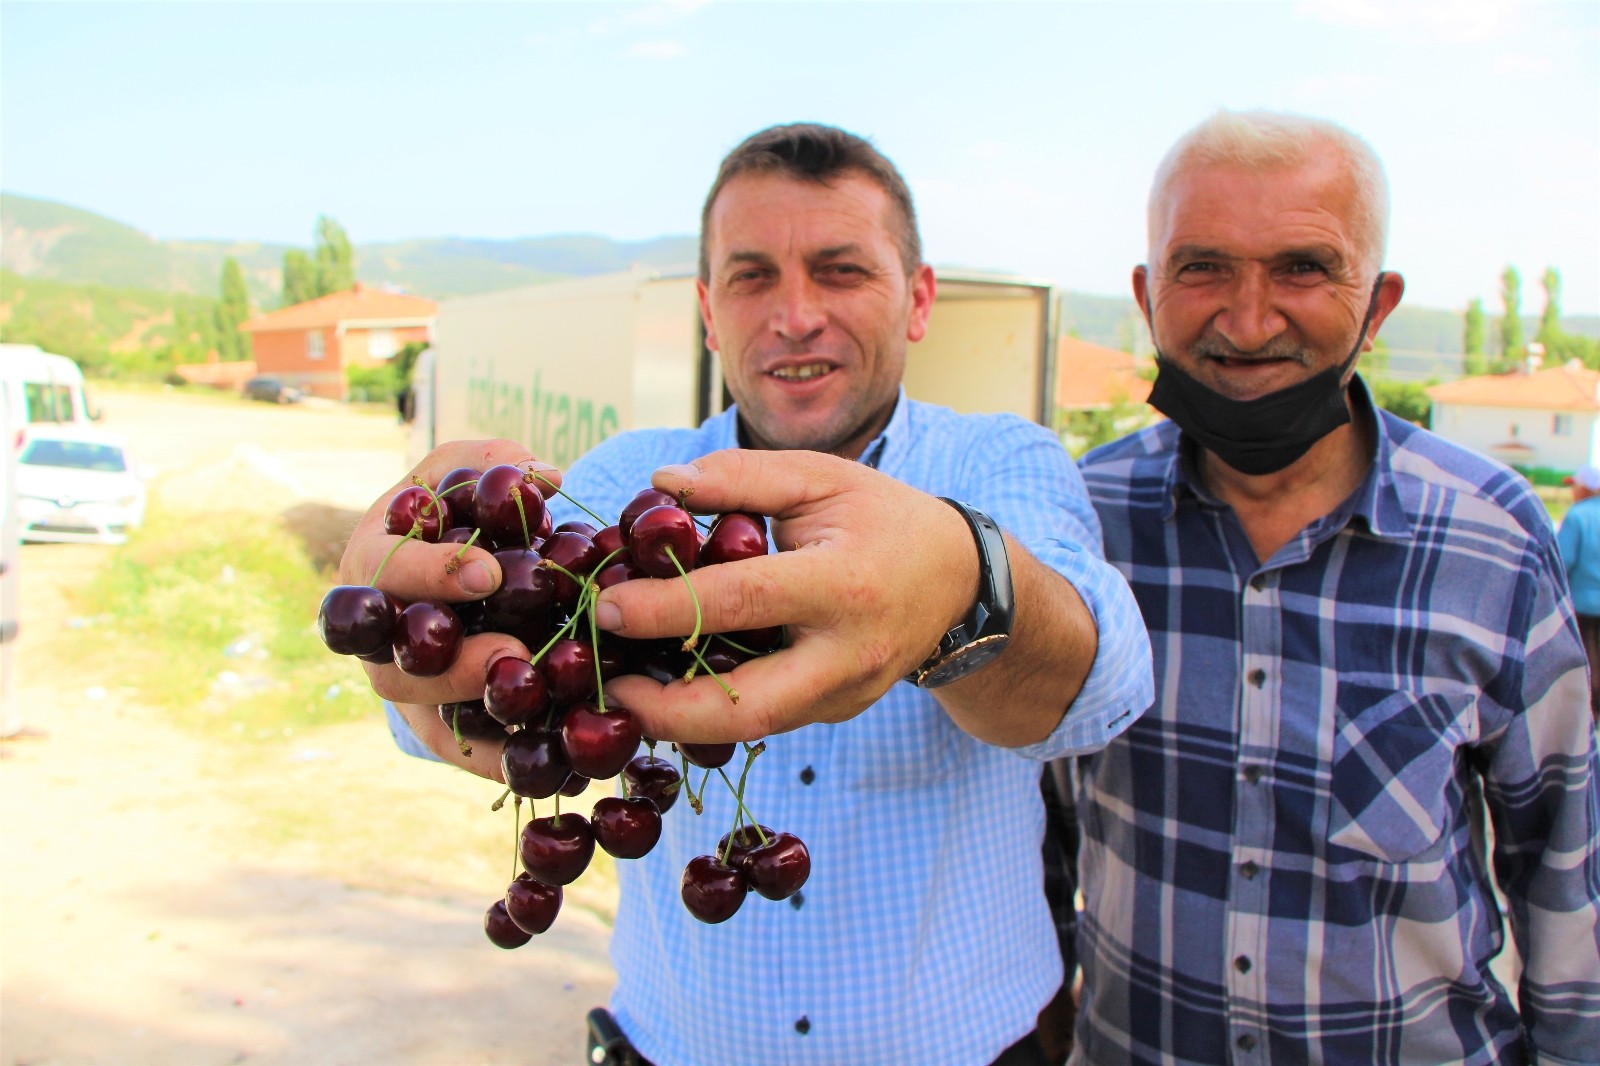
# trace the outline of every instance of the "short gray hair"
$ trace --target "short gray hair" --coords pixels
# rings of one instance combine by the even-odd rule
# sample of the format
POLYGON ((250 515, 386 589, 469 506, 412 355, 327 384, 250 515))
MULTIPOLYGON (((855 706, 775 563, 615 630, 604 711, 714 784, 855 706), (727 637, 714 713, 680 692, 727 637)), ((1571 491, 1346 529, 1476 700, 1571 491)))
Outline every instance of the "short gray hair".
POLYGON ((1148 232, 1153 236, 1159 223, 1158 213, 1173 182, 1190 168, 1208 165, 1231 165, 1253 170, 1305 163, 1321 148, 1331 148, 1355 184, 1355 217, 1349 220, 1365 264, 1375 271, 1382 267, 1386 248, 1389 217, 1389 190, 1384 168, 1368 142, 1333 121, 1294 114, 1263 111, 1236 112, 1222 109, 1183 135, 1162 159, 1152 184, 1148 206, 1148 232))

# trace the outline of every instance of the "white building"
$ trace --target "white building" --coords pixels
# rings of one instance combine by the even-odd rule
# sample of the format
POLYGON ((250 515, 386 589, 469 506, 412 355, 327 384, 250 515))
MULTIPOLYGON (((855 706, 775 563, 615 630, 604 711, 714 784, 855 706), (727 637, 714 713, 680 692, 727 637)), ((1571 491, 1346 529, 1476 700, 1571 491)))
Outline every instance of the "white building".
POLYGON ((1449 440, 1517 467, 1544 468, 1569 472, 1587 464, 1600 465, 1600 371, 1586 369, 1575 360, 1563 366, 1550 369, 1466 378, 1428 388, 1427 393, 1432 402, 1431 429, 1449 440))

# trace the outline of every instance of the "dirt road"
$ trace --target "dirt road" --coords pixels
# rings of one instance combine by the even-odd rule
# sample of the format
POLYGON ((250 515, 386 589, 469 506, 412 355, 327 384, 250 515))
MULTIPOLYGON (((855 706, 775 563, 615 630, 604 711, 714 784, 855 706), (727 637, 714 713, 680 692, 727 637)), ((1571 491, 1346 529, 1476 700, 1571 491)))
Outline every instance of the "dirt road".
MULTIPOLYGON (((605 900, 565 910, 555 928, 519 952, 500 952, 482 938, 485 884, 448 855, 419 854, 420 842, 449 838, 449 819, 482 812, 483 782, 397 755, 380 722, 329 726, 284 749, 282 759, 238 779, 233 763, 121 690, 84 685, 72 668, 86 656, 139 655, 139 648, 103 647, 70 611, 70 591, 92 578, 112 549, 72 545, 27 545, 21 553, 23 630, 15 662, 17 695, 27 721, 48 735, 0 743, 0 1063, 100 1063, 517 1063, 543 1066, 580 1061, 583 1013, 604 999, 613 977, 605 957, 605 900), (392 847, 397 869, 428 869, 428 878, 339 875, 342 864, 284 837, 262 835, 246 812, 247 798, 290 793, 392 847)), ((217 507, 260 509, 264 515, 353 515, 404 473, 403 440, 392 418, 335 408, 218 404, 156 393, 112 392, 100 395, 106 426, 125 432, 155 471, 151 508, 178 494, 202 493, 217 507)), ((336 555, 340 534, 337 522, 317 532, 336 555)), ((353 828, 351 864, 383 861, 358 854, 353 828)))

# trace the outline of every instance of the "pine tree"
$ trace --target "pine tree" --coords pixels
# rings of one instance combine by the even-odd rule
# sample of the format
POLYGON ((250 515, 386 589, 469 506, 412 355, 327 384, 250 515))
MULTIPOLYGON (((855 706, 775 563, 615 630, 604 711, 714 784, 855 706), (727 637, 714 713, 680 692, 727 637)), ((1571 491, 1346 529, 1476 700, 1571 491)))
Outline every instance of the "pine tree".
POLYGON ((317 289, 317 272, 312 260, 303 252, 297 249, 290 249, 284 255, 283 270, 282 306, 290 306, 313 299, 320 295, 317 289))
POLYGON ((246 336, 238 328, 250 315, 248 292, 241 268, 235 258, 227 257, 224 262, 221 277, 221 295, 215 313, 219 359, 230 361, 250 358, 250 345, 246 336))
POLYGON ((1526 356, 1523 328, 1520 313, 1520 275, 1514 267, 1508 265, 1502 275, 1502 292, 1504 312, 1501 324, 1502 360, 1504 364, 1515 365, 1526 356))
POLYGON ((1485 348, 1486 336, 1486 322, 1482 300, 1474 297, 1469 303, 1465 313, 1463 344, 1464 357, 1463 364, 1463 372, 1470 377, 1487 374, 1488 366, 1485 348))
POLYGON ((335 221, 327 216, 318 216, 316 235, 315 262, 318 296, 352 289, 355 281, 353 259, 353 250, 348 237, 342 227, 335 221))
POLYGON ((1558 345, 1561 339, 1560 312, 1561 278, 1559 272, 1553 267, 1548 267, 1542 277, 1542 284, 1546 295, 1546 299, 1536 340, 1548 350, 1558 345))

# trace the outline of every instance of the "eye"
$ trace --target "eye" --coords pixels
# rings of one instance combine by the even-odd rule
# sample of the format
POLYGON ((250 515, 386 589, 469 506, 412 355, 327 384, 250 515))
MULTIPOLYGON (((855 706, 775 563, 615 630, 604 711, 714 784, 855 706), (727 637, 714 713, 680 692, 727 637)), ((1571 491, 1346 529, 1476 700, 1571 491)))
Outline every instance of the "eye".
POLYGON ((824 264, 815 273, 820 280, 836 285, 853 286, 861 283, 871 276, 866 269, 857 264, 845 262, 824 264))
POLYGON ((1320 281, 1328 275, 1328 268, 1323 264, 1313 260, 1296 260, 1289 263, 1283 272, 1289 278, 1300 281, 1320 281))
POLYGON ((1205 275, 1216 273, 1220 268, 1215 262, 1202 260, 1179 263, 1174 271, 1175 277, 1197 279, 1205 275))

